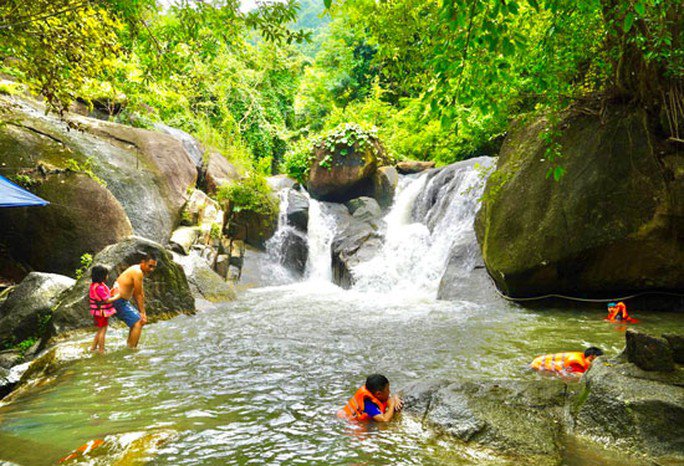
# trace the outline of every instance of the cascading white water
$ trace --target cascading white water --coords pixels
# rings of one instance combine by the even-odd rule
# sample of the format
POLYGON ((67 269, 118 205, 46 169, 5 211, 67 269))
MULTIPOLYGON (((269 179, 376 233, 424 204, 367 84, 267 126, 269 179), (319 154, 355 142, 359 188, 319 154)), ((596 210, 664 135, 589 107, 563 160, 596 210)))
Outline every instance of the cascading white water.
MULTIPOLYGON (((387 231, 383 247, 374 258, 355 267, 352 271, 355 278, 354 290, 370 292, 390 292, 397 294, 421 295, 427 298, 435 298, 441 278, 446 268, 450 252, 474 241, 473 223, 485 180, 472 163, 461 166, 450 166, 428 180, 428 173, 414 178, 404 177, 398 188, 397 199, 386 217, 387 231)), ((484 163, 491 163, 491 159, 486 159, 484 163)))
POLYGON ((287 223, 287 213, 289 201, 289 189, 282 189, 278 192, 279 202, 279 209, 278 226, 276 231, 272 237, 265 243, 266 251, 268 260, 260 265, 260 269, 268 278, 267 283, 277 285, 292 283, 295 279, 294 275, 284 265, 284 257, 285 243, 289 234, 295 229, 287 223))
POLYGON ((328 210, 324 204, 309 197, 308 243, 309 251, 308 260, 306 268, 306 275, 309 280, 316 281, 331 281, 332 277, 331 264, 331 243, 336 233, 337 225, 334 216, 328 210))

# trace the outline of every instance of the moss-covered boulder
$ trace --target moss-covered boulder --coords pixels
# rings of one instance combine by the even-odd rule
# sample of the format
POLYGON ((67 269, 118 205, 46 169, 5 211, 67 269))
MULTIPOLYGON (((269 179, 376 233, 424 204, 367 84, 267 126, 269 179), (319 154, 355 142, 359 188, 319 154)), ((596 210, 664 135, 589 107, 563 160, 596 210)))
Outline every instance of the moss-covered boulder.
MULTIPOLYGON (((195 309, 194 299, 191 293, 186 276, 181 266, 174 262, 170 253, 159 244, 143 238, 133 236, 106 248, 94 257, 93 264, 105 265, 110 271, 108 286, 112 285, 118 275, 130 266, 139 263, 143 255, 148 252, 155 252, 159 258, 156 270, 144 279, 145 307, 149 321, 161 320, 183 313, 193 313, 195 309)), ((51 322, 50 335, 56 335, 70 330, 92 326, 92 318, 88 310, 87 292, 91 282, 90 269, 61 297, 61 301, 55 310, 51 322)))
POLYGON ((346 124, 337 128, 314 145, 313 156, 313 162, 310 168, 307 188, 311 196, 319 200, 337 202, 344 202, 356 197, 373 194, 374 188, 374 176, 378 168, 385 164, 387 158, 383 147, 376 135, 373 131, 366 131, 354 124, 346 124))
POLYGON ((0 242, 12 251, 14 260, 31 268, 49 272, 72 273, 83 252, 93 253, 132 232, 159 242, 165 242, 179 221, 181 208, 185 202, 188 188, 196 186, 197 170, 182 142, 169 135, 70 114, 65 115, 66 121, 52 115, 46 115, 39 103, 0 97, 0 115, 4 123, 0 127, 0 149, 5 176, 15 180, 53 204, 41 209, 3 209, 0 213, 0 222, 11 227, 0 229, 0 242))
POLYGON ((546 119, 516 124, 502 146, 496 172, 489 178, 482 207, 476 219, 476 233, 487 269, 502 291, 515 297, 554 293, 593 297, 607 297, 651 290, 681 290, 684 286, 684 251, 681 238, 684 214, 684 159, 681 147, 664 141, 643 110, 626 107, 610 107, 601 118, 585 114, 567 114, 559 124, 560 134, 557 140, 564 156, 556 161, 566 170, 558 182, 546 176, 550 166, 546 153, 549 147, 541 136, 550 126, 546 119))

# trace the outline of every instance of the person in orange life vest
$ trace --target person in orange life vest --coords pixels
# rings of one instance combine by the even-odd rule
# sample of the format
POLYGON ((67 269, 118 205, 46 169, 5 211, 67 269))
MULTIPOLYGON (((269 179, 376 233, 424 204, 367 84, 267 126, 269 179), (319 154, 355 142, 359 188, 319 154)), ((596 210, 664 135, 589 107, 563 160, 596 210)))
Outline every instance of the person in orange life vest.
POLYGON ((608 316, 606 320, 613 322, 618 321, 629 321, 630 318, 627 312, 626 305, 622 302, 617 303, 612 302, 608 304, 608 316))
POLYGON ((595 358, 603 354, 601 349, 595 347, 591 347, 582 352, 569 352, 550 354, 539 356, 532 361, 530 367, 539 371, 545 371, 562 374, 573 373, 583 373, 588 369, 595 358))
POLYGON ((119 294, 112 295, 110 290, 105 283, 108 277, 108 269, 100 265, 95 265, 91 272, 92 282, 89 289, 89 304, 91 316, 93 315, 95 324, 98 329, 91 347, 90 351, 104 352, 105 340, 109 317, 116 312, 112 303, 119 298, 119 294))
POLYGON ((396 412, 401 411, 403 404, 402 400, 396 395, 390 396, 390 384, 387 378, 380 374, 373 374, 368 376, 365 385, 358 389, 352 398, 350 398, 346 406, 337 413, 338 417, 353 421, 367 421, 371 420, 379 422, 386 422, 391 420, 396 412))

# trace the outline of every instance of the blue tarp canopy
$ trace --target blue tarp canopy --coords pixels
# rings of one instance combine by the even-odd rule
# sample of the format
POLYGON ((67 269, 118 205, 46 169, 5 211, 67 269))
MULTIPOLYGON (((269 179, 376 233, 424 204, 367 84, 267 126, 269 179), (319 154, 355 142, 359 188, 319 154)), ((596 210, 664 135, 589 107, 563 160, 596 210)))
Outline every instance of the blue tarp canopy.
POLYGON ((17 185, 0 175, 0 208, 9 207, 45 206, 50 203, 42 199, 17 185))

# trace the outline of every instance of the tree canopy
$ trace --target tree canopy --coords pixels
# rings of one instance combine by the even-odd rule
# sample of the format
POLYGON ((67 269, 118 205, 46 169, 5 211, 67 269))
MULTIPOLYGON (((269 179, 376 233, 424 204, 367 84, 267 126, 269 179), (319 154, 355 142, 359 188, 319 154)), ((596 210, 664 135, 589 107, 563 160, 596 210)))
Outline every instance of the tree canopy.
POLYGON ((55 110, 63 113, 76 98, 107 109, 115 121, 147 127, 159 121, 188 131, 245 169, 268 173, 280 170, 302 170, 303 154, 317 137, 345 122, 375 128, 393 156, 447 163, 476 155, 495 154, 511 120, 541 113, 549 115, 548 143, 551 175, 561 177, 554 116, 569 106, 596 113, 613 101, 643 107, 661 126, 665 137, 681 142, 684 131, 684 15, 682 2, 659 0, 413 0, 377 1, 373 0, 260 2, 253 11, 242 12, 238 0, 178 0, 163 8, 154 0, 9 0, 0 4, 0 54, 3 74, 28 85, 55 110))

